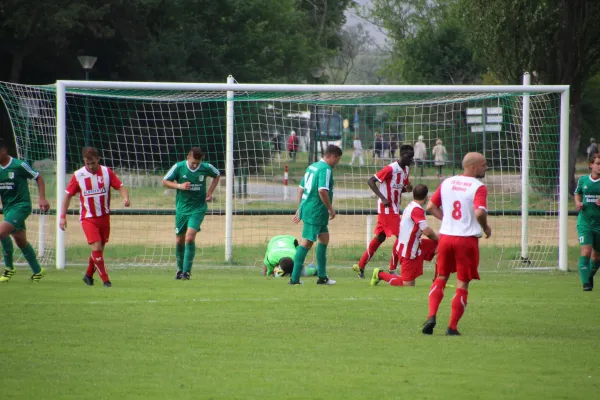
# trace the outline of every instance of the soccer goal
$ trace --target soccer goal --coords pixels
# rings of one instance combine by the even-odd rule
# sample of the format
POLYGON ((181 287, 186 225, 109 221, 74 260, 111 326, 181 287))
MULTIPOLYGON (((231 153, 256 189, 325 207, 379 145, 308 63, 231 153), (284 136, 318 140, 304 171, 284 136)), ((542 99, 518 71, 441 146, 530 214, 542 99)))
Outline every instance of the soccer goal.
MULTIPOLYGON (((567 250, 569 245, 567 232, 575 222, 568 219, 568 174, 569 86, 531 86, 526 75, 523 86, 368 86, 237 84, 231 77, 227 83, 181 83, 62 81, 50 86, 29 86, 0 83, 0 93, 12 124, 18 156, 30 162, 47 179, 53 211, 62 200, 66 182, 74 170, 81 166, 81 147, 89 144, 101 150, 101 163, 114 169, 130 190, 132 208, 124 208, 114 192, 111 236, 106 257, 114 263, 144 265, 175 265, 174 236, 174 191, 162 187, 162 178, 172 164, 185 158, 191 146, 202 146, 208 161, 224 174, 197 239, 198 263, 260 265, 269 238, 280 233, 300 236, 301 228, 290 221, 297 205, 297 188, 307 164, 319 160, 323 149, 330 143, 343 147, 344 156, 334 172, 334 206, 339 215, 330 224, 331 239, 328 263, 332 265, 350 265, 358 260, 372 234, 376 217, 376 199, 366 184, 367 179, 397 156, 400 145, 424 141, 427 156, 410 170, 412 184, 424 183, 432 193, 444 178, 461 172, 461 157, 470 150, 484 153, 491 167, 483 181, 488 187, 492 238, 481 241, 481 269, 554 268, 567 269, 567 250), (351 166, 354 139, 362 141, 362 166, 357 158, 351 166), (434 156, 434 147, 443 146, 442 158, 434 156)), ((56 263, 57 268, 86 262, 89 249, 77 223, 76 201, 69 212, 67 232, 58 230, 55 211, 46 216, 36 214, 28 220, 29 235, 46 264, 56 263)), ((389 252, 381 251, 382 258, 371 262, 385 265, 389 252)), ((407 194, 403 206, 411 200, 407 194)))

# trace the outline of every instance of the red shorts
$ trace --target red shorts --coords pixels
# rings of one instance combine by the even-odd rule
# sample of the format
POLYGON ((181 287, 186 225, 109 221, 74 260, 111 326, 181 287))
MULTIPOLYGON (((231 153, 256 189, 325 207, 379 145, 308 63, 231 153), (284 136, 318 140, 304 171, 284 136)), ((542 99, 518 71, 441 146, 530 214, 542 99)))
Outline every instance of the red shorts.
POLYGON ((386 237, 394 236, 399 237, 399 231, 401 216, 397 214, 378 214, 377 224, 374 231, 375 236, 381 233, 385 233, 386 237))
POLYGON ((473 236, 467 237, 440 235, 437 260, 437 275, 448 276, 456 271, 457 279, 464 282, 468 282, 480 279, 478 272, 479 258, 478 238, 473 236))
POLYGON ((96 242, 100 242, 103 244, 107 243, 109 239, 110 229, 110 215, 103 215, 105 216, 86 218, 81 220, 81 224, 89 245, 96 242))
POLYGON ((401 272, 400 276, 402 281, 408 282, 414 280, 423 274, 423 266, 424 260, 431 261, 435 255, 437 246, 437 242, 423 238, 420 245, 421 254, 413 259, 410 259, 402 257, 400 258, 401 272))

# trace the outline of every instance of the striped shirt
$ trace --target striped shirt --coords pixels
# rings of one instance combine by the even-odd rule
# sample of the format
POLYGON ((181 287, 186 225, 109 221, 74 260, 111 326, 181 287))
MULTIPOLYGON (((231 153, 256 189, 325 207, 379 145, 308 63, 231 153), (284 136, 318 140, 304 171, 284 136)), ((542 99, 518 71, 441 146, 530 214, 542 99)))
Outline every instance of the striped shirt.
POLYGON ((118 189, 124 185, 112 170, 106 166, 99 165, 96 174, 89 172, 85 166, 76 171, 73 175, 66 189, 67 194, 74 196, 79 192, 80 208, 80 220, 87 218, 99 217, 110 214, 110 188, 118 189))
POLYGON ((404 187, 410 184, 409 177, 409 170, 408 166, 402 168, 396 161, 378 171, 374 176, 380 183, 379 189, 383 196, 390 201, 390 207, 385 207, 380 199, 378 199, 378 214, 400 214, 400 207, 402 192, 404 187))

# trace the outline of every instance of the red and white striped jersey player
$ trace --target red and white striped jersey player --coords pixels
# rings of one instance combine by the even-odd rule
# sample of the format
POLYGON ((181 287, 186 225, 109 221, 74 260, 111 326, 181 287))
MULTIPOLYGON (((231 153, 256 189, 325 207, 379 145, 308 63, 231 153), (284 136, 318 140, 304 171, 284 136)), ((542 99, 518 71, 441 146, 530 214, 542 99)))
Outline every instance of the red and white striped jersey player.
POLYGON ((374 286, 378 284, 380 280, 384 280, 393 286, 414 286, 416 278, 423 274, 423 264, 425 260, 431 261, 436 253, 438 237, 431 227, 428 225, 423 207, 426 203, 428 198, 428 189, 426 185, 420 184, 413 189, 413 196, 414 200, 403 210, 400 226, 398 241, 396 250, 400 260, 401 268, 401 272, 400 276, 384 272, 380 272, 380 268, 375 268, 371 280, 371 285, 374 286), (422 235, 426 235, 429 239, 421 239, 422 235))
MULTIPOLYGON (((367 181, 368 185, 378 198, 377 209, 378 207, 378 220, 374 232, 375 236, 371 241, 357 264, 353 265, 352 269, 357 273, 360 278, 364 278, 364 270, 368 262, 374 255, 377 250, 387 237, 394 236, 398 237, 401 213, 400 208, 402 193, 412 191, 412 187, 409 179, 409 165, 413 164, 414 150, 412 146, 408 145, 403 145, 400 149, 400 159, 383 168, 367 181), (376 186, 379 181, 379 188, 376 186)), ((390 272, 395 271, 398 263, 398 258, 395 250, 397 246, 397 239, 392 250, 392 255, 390 261, 390 272)))
POLYGON ((66 193, 62 205, 59 226, 64 231, 67 225, 66 214, 72 197, 79 193, 80 205, 80 222, 88 242, 91 247, 92 251, 88 261, 88 267, 83 279, 87 285, 93 285, 93 278, 94 270, 97 270, 100 277, 107 288, 113 286, 105 269, 103 253, 104 248, 109 239, 110 231, 110 187, 119 191, 125 206, 129 207, 130 203, 128 191, 118 177, 110 168, 100 165, 98 151, 92 147, 84 147, 82 153, 85 166, 74 172, 74 173, 66 189, 66 193))
POLYGON ((446 334, 451 336, 460 335, 457 325, 466 308, 469 282, 474 279, 479 279, 478 267, 479 263, 479 239, 484 233, 486 238, 491 237, 491 230, 487 220, 487 187, 477 179, 484 177, 488 167, 484 155, 473 152, 465 155, 462 162, 463 168, 463 175, 448 178, 439 186, 427 205, 427 211, 435 217, 442 220, 437 258, 437 276, 432 285, 429 295, 429 314, 422 330, 423 334, 432 334, 436 323, 436 315, 444 294, 444 290, 448 277, 456 271, 457 277, 456 293, 452 301, 450 319, 446 334))

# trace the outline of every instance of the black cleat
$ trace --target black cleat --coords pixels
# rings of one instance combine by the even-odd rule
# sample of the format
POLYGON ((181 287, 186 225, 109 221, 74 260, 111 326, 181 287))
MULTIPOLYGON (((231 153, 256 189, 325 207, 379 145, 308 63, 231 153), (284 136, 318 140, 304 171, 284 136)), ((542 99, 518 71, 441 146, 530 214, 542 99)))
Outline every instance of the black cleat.
POLYGON ((593 290, 594 284, 594 276, 590 276, 588 283, 593 290))
POLYGON ((436 325, 436 316, 431 316, 433 317, 428 318, 423 327, 422 332, 424 334, 430 335, 433 334, 433 331, 436 325))
POLYGON ((451 329, 449 326, 446 331, 446 336, 461 336, 460 332, 459 331, 455 329, 451 329))
POLYGON ((583 284, 583 291, 592 291, 593 287, 593 283, 588 282, 588 283, 583 284))
POLYGON ((183 272, 181 279, 182 280, 190 280, 191 278, 191 273, 189 272, 183 272))
POLYGON ((181 280, 183 275, 183 272, 181 271, 177 271, 175 278, 175 280, 181 280))
POLYGON ((93 278, 86 275, 84 275, 83 280, 88 286, 93 286, 94 284, 94 280, 93 278))
POLYGON ((361 269, 358 264, 354 264, 352 267, 352 270, 357 273, 359 278, 362 279, 364 279, 365 278, 364 269, 361 269))
POLYGON ((107 281, 103 283, 104 287, 110 288, 111 286, 112 288, 112 283, 109 281, 107 281))

